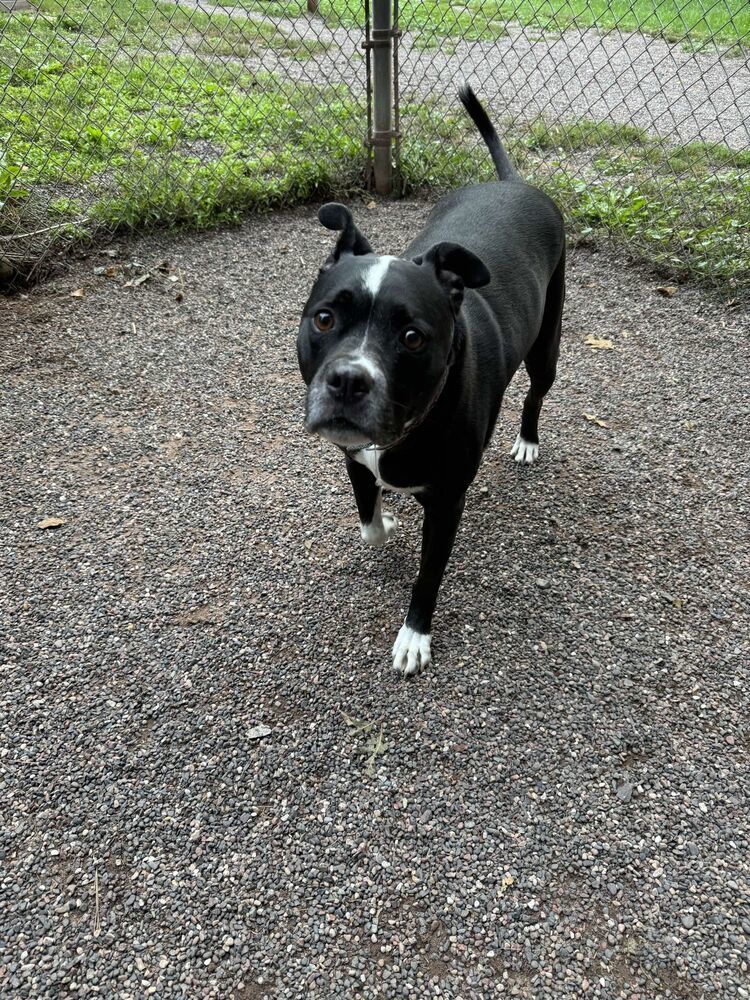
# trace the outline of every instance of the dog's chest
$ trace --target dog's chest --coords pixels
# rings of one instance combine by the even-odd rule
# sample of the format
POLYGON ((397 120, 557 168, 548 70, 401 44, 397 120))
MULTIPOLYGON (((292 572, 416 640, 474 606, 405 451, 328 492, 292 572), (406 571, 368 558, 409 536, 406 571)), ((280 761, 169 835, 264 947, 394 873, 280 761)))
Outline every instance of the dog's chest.
POLYGON ((378 485, 387 489, 397 492, 411 494, 420 492, 425 488, 422 486, 396 486, 384 480, 381 475, 380 470, 380 461, 385 450, 372 447, 368 447, 356 452, 352 456, 356 462, 367 467, 375 478, 378 485))

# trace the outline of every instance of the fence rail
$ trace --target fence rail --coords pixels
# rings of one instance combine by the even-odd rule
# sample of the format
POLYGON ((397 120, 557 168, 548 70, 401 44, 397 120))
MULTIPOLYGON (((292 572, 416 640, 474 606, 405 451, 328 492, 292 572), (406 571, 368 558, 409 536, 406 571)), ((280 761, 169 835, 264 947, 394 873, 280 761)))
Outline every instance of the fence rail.
POLYGON ((379 190, 437 189, 491 176, 489 161, 456 101, 457 82, 464 75, 486 103, 523 173, 560 200, 577 235, 613 235, 641 256, 736 291, 748 288, 750 267, 750 6, 743 0, 511 0, 222 0, 32 0, 0 0, 0 275, 31 268, 67 242, 129 226, 184 223, 197 226, 239 217, 249 209, 352 193, 369 180, 374 161, 379 190))

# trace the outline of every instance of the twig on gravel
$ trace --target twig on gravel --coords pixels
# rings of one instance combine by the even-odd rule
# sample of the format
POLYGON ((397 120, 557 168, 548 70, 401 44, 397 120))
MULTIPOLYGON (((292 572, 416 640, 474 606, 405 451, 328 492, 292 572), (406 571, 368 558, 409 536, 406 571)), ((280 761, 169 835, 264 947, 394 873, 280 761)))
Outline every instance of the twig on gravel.
POLYGON ((95 869, 94 876, 95 901, 94 924, 93 933, 94 937, 98 937, 101 932, 100 898, 99 882, 98 869, 95 869))
POLYGON ((74 220, 68 220, 29 232, 21 232, 10 235, 4 235, 0 236, 0 241, 7 242, 31 238, 55 230, 73 225, 81 224, 87 221, 84 216, 74 220))
POLYGON ((384 754, 387 746, 386 742, 383 738, 383 727, 381 723, 379 734, 375 738, 371 739, 368 745, 370 752, 365 769, 367 774, 371 777, 374 773, 374 768, 377 757, 384 754))

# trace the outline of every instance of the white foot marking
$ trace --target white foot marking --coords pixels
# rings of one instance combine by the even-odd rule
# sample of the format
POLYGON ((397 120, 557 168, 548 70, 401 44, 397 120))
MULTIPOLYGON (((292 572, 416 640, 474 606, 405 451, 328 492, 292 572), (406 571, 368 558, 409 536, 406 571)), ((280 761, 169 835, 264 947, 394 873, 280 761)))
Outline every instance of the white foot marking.
POLYGON ((431 634, 418 633, 405 624, 400 629, 392 650, 393 664, 393 669, 401 673, 405 676, 411 676, 431 663, 431 634))
POLYGON ((382 511, 382 491, 378 489, 371 522, 367 524, 360 523, 360 530, 363 541, 371 546, 383 546, 398 525, 397 518, 392 514, 382 511))
POLYGON ((515 461, 520 464, 530 465, 538 458, 539 452, 539 445, 525 440, 519 433, 511 450, 511 456, 515 457, 515 461))
POLYGON ((390 536, 395 530, 398 524, 397 518, 392 514, 388 512, 382 512, 379 520, 374 519, 370 524, 360 524, 360 530, 363 541, 372 546, 376 547, 384 545, 390 536))

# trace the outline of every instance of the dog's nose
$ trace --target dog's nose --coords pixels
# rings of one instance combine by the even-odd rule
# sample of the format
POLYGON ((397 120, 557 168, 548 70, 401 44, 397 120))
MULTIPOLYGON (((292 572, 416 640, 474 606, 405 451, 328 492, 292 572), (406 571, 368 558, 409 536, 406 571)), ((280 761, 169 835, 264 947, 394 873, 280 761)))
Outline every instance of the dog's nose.
POLYGON ((369 394, 374 384, 371 375, 363 368, 353 363, 341 363, 331 368, 326 377, 326 382, 329 393, 337 400, 346 403, 355 403, 360 401, 369 394))

